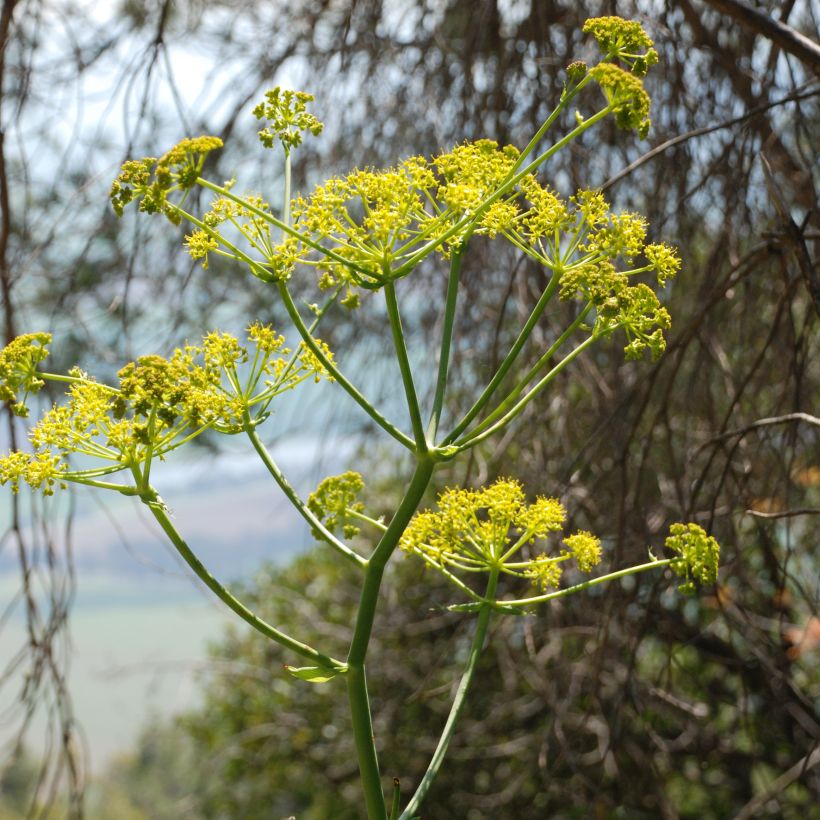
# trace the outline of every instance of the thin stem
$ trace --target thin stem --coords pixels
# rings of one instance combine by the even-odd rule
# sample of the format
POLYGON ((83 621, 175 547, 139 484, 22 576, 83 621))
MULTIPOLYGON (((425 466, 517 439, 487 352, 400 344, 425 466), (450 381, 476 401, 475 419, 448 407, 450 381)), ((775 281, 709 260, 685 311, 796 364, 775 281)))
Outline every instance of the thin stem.
POLYGON ((395 350, 399 366, 415 441, 415 451, 421 454, 427 452, 427 443, 411 369, 408 356, 395 289, 395 284, 391 281, 387 281, 384 287, 384 292, 395 350))
MULTIPOLYGON (((438 743, 423 778, 401 816, 399 820, 410 820, 417 812, 437 776, 447 751, 457 723, 463 711, 466 701, 466 697, 473 679, 481 652, 483 648, 492 611, 492 606, 484 604, 481 608, 477 621, 475 633, 467 663, 455 695, 451 709, 438 743)), ((500 570, 496 567, 490 572, 485 597, 488 601, 495 596, 500 570)))
POLYGON ((314 339, 310 331, 306 326, 284 282, 277 282, 277 287, 282 298, 287 311, 296 328, 306 345, 319 360, 331 376, 372 419, 389 434, 407 448, 414 450, 414 441, 396 428, 392 423, 376 410, 354 385, 348 380, 330 360, 314 339))
POLYGON ((519 156, 511 171, 511 175, 520 168, 528 155, 533 151, 563 110, 567 108, 569 103, 579 94, 588 83, 591 78, 588 73, 572 90, 565 90, 561 97, 558 104, 526 146, 519 156))
POLYGON ((120 393, 118 389, 103 383, 96 382, 90 379, 85 378, 47 372, 37 371, 37 376, 43 379, 58 382, 73 384, 92 384, 113 393, 120 393))
POLYGON ((366 569, 354 631, 347 660, 348 667, 346 677, 357 757, 369 820, 387 820, 370 710, 365 669, 365 660, 372 631, 381 583, 386 564, 398 545, 399 540, 420 503, 435 468, 435 461, 429 456, 420 457, 404 496, 390 523, 376 547, 366 569))
POLYGON ((448 444, 456 440, 483 408, 489 400, 515 361, 555 292, 561 279, 557 270, 550 279, 546 288, 540 297, 510 350, 489 383, 480 396, 460 422, 442 443, 448 444))
POLYGON ((393 796, 390 816, 390 820, 399 820, 400 805, 401 795, 400 782, 398 778, 394 778, 393 783, 393 796))
POLYGON ((438 374, 431 418, 428 427, 427 436, 431 444, 435 442, 443 405, 446 388, 458 292, 463 248, 453 249, 449 275, 438 367, 438 374))
POLYGON ((359 520, 372 526, 378 529, 382 532, 386 531, 387 527, 381 520, 375 519, 365 514, 347 507, 345 511, 346 516, 359 520))
POLYGON ((244 427, 245 432, 263 463, 288 499, 310 526, 324 538, 328 543, 349 560, 360 567, 366 566, 367 561, 361 556, 335 537, 307 506, 289 483, 273 460, 270 454, 259 437, 247 413, 246 412, 244 427))
POLYGON ((270 282, 273 276, 271 272, 265 268, 266 262, 254 259, 246 254, 207 224, 179 206, 168 202, 166 207, 171 209, 177 214, 229 249, 235 260, 244 262, 249 268, 252 274, 263 281, 270 282))
MULTIPOLYGON (((283 216, 282 220, 283 224, 289 226, 291 225, 290 212, 291 186, 291 176, 292 166, 290 150, 285 149, 284 185, 283 204, 283 216)), ((285 232, 283 229, 282 234, 283 241, 285 237, 285 232)))
POLYGON ((547 594, 524 599, 508 600, 496 602, 502 607, 512 607, 516 608, 529 606, 569 595, 590 588, 599 584, 611 581, 616 579, 652 569, 667 567, 677 559, 660 559, 614 572, 547 594))
POLYGON ((492 435, 514 419, 535 396, 539 393, 573 360, 596 340, 596 336, 590 336, 580 344, 546 375, 516 404, 502 417, 494 424, 478 435, 473 435, 457 443, 460 451, 470 448, 492 435))
MULTIPOLYGON (((141 494, 141 498, 181 556, 205 585, 227 606, 254 629, 283 646, 309 659, 319 666, 329 669, 344 669, 344 663, 320 652, 310 646, 291 637, 272 626, 257 616, 243 604, 207 570, 184 540, 171 521, 165 506, 154 489, 150 488, 147 492, 141 494)), ((135 478, 139 479, 139 471, 135 471, 135 478)))
MULTIPOLYGON (((365 275, 370 275, 369 271, 346 258, 323 246, 318 242, 303 234, 265 210, 261 209, 225 188, 215 184, 199 176, 197 184, 239 204, 244 208, 280 229, 285 234, 291 235, 307 246, 342 265, 348 268, 352 268, 365 275)), ((221 239, 218 235, 214 236, 221 239)))
MULTIPOLYGON (((77 474, 66 473, 61 475, 56 475, 55 479, 59 481, 62 480, 74 483, 106 490, 112 490, 120 493, 124 495, 138 495, 140 491, 138 487, 127 485, 118 484, 113 482, 106 482, 100 481, 77 474)), ((125 469, 122 465, 118 470, 125 469)))
POLYGON ((583 322, 592 307, 588 304, 579 315, 552 344, 548 349, 519 381, 516 385, 497 407, 472 430, 469 437, 481 432, 491 425, 507 411, 524 391, 533 378, 545 367, 556 353, 583 322))

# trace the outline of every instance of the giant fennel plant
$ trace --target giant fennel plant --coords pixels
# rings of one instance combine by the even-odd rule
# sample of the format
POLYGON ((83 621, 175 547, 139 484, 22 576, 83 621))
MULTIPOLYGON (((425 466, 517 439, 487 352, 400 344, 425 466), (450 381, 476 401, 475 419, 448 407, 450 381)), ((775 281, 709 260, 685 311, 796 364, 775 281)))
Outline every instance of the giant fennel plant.
POLYGON ((312 95, 275 88, 253 109, 263 146, 284 151, 284 193, 282 208, 203 177, 205 158, 223 143, 210 135, 183 140, 163 156, 126 162, 112 187, 111 202, 118 216, 130 205, 192 227, 184 240, 190 255, 206 268, 212 254, 235 261, 276 290, 300 340, 294 347, 272 328, 252 322, 243 340, 215 331, 165 357, 148 355, 121 368, 117 385, 102 384, 77 367, 62 376, 42 370, 52 337, 43 332, 19 336, 0 353, 0 397, 25 417, 29 398, 49 379, 67 384, 67 396, 30 428, 30 447, 0 459, 0 482, 17 492, 23 483, 48 495, 72 482, 130 495, 146 505, 176 549, 204 583, 243 620, 305 664, 284 667, 301 681, 346 685, 364 801, 369 818, 414 818, 439 770, 467 697, 492 617, 524 614, 547 602, 623 576, 666 567, 683 578, 684 591, 716 581, 719 547, 698 524, 673 523, 664 546, 671 553, 566 586, 561 583, 566 566, 581 574, 592 574, 603 560, 602 542, 589 531, 565 533, 566 512, 560 500, 543 495, 530 500, 515 478, 502 478, 485 487, 445 489, 432 509, 419 509, 436 469, 501 432, 579 356, 598 341, 622 333, 628 359, 661 356, 670 318, 653 289, 673 278, 681 263, 673 247, 647 242, 647 220, 634 212, 614 212, 598 190, 581 190, 564 199, 538 175, 555 153, 607 118, 643 139, 649 128, 649 99, 641 79, 658 57, 641 25, 612 16, 587 20, 583 30, 595 39, 602 56, 595 66, 572 62, 559 103, 523 150, 486 139, 463 143, 433 158, 414 156, 387 170, 364 169, 329 179, 307 196, 291 196, 291 155, 307 135, 319 136, 323 125, 307 109, 312 95), (268 471, 319 540, 338 552, 361 575, 361 596, 350 645, 336 658, 327 647, 312 647, 259 618, 210 573, 174 525, 169 510, 151 482, 152 465, 207 431, 246 436, 268 471), (372 725, 365 664, 386 565, 397 550, 417 558, 452 582, 455 611, 476 614, 472 646, 443 731, 426 772, 405 807, 398 779, 386 798, 372 725), (396 510, 386 519, 368 514, 362 501, 363 479, 354 471, 325 479, 307 501, 299 497, 273 460, 258 433, 277 397, 305 382, 331 380, 383 431, 411 454, 415 465, 396 510), (509 243, 544 269, 543 290, 503 361, 460 418, 442 426, 462 265, 474 235, 509 243), (383 298, 411 426, 407 431, 386 417, 343 371, 344 355, 335 355, 316 333, 329 317, 357 309, 364 298, 383 298), (428 376, 435 387, 430 405, 423 408, 402 325, 398 288, 427 259, 449 270, 437 366, 428 376), (528 370, 515 369, 548 305, 555 299, 574 302, 574 317, 528 370), (187 193, 197 187, 215 195, 207 211, 198 216, 186 209, 187 193), (291 288, 313 276, 320 304, 299 306, 291 288), (567 131, 550 142, 548 135, 574 109, 567 131))

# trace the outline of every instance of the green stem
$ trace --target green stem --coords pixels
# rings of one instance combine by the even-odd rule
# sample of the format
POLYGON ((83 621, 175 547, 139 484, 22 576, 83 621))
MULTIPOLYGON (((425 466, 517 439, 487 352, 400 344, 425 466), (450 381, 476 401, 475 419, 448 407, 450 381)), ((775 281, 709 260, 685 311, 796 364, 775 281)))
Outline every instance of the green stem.
POLYGON ((514 419, 535 396, 539 393, 573 360, 596 340, 596 336, 590 336, 580 344, 540 380, 527 394, 493 425, 479 434, 473 434, 467 438, 457 443, 460 451, 470 448, 492 435, 514 419))
POLYGON ((588 73, 572 90, 566 91, 561 97, 558 104, 526 146, 519 156, 511 171, 511 176, 518 170, 525 160, 528 155, 533 151, 563 110, 567 108, 569 104, 583 89, 587 85, 591 78, 588 73))
POLYGON ((409 522, 419 505, 435 469, 435 461, 428 455, 419 458, 414 473, 403 498, 391 521, 376 547, 366 569, 354 631, 347 660, 348 669, 346 677, 357 757, 369 820, 386 820, 386 811, 370 710, 365 669, 365 660, 371 635, 384 570, 409 522))
MULTIPOLYGON (((455 727, 464 709, 467 694, 471 685, 484 644, 492 611, 492 606, 485 604, 481 609, 477 620, 475 633, 467 663, 455 695, 451 709, 438 743, 423 778, 399 820, 410 820, 418 811, 439 771, 454 733, 455 727)), ((489 600, 495 596, 500 570, 496 567, 491 571, 488 581, 485 598, 489 600)))
POLYGON ((166 207, 171 209, 179 216, 206 233, 212 238, 230 250, 235 260, 244 262, 249 268, 252 274, 263 281, 270 282, 273 276, 271 272, 265 268, 265 262, 253 259, 211 227, 179 206, 168 202, 166 207))
POLYGON ((428 448, 413 378, 406 347, 395 289, 395 284, 391 281, 387 281, 384 287, 384 291, 393 341, 402 379, 405 394, 415 440, 415 451, 420 454, 426 453, 428 448))
POLYGON ((252 213, 280 229, 285 234, 291 235, 307 246, 327 257, 348 268, 352 268, 365 275, 370 275, 369 271, 346 258, 323 246, 318 242, 303 234, 270 213, 253 205, 241 197, 228 190, 201 177, 196 182, 201 186, 237 203, 252 213))
POLYGON ((488 385, 464 417, 442 443, 446 445, 456 440, 486 404, 489 400, 515 361, 558 286, 560 279, 559 272, 555 271, 507 355, 501 364, 488 385))
POLYGON ((120 393, 118 389, 103 383, 96 382, 90 379, 46 372, 41 371, 37 371, 37 374, 40 378, 52 381, 73 384, 93 384, 105 390, 115 393, 120 393))
POLYGON ((446 388, 458 292, 463 248, 453 249, 449 275, 438 367, 438 372, 431 419, 428 425, 427 436, 431 444, 435 442, 443 405, 446 388))
MULTIPOLYGON (((290 150, 285 149, 284 187, 283 204, 283 216, 282 220, 283 224, 289 226, 291 225, 290 212, 291 186, 291 175, 292 167, 290 150)), ((285 237, 285 232, 283 229, 282 234, 283 241, 285 237)))
POLYGON ((367 561, 333 535, 305 504, 276 465, 257 433, 246 411, 244 429, 254 448, 267 469, 288 499, 311 527, 316 531, 333 547, 348 559, 358 566, 366 566, 367 561))
MULTIPOLYGON (((142 501, 149 509, 177 551, 204 584, 227 606, 254 629, 269 638, 292 651, 309 659, 317 665, 329 669, 344 669, 344 663, 316 650, 312 647, 289 636, 261 619, 245 606, 226 588, 214 578, 193 552, 171 522, 166 508, 154 488, 140 495, 142 501)), ((137 470, 135 477, 139 478, 137 470)))
POLYGON ((339 370, 328 358, 323 350, 317 344, 310 331, 305 325, 297 308, 284 282, 277 282, 277 287, 282 298, 287 311, 301 337, 307 346, 318 359, 333 378, 351 397, 378 425, 408 449, 414 450, 414 441, 400 431, 370 404, 370 403, 360 392, 339 370))
POLYGON ((497 602, 502 607, 525 607, 563 597, 585 590, 597 585, 644 571, 665 567, 680 559, 661 559, 638 565, 604 575, 579 584, 539 596, 524 599, 506 600, 497 602))
POLYGON ((399 778, 393 778, 393 797, 390 815, 390 820, 399 820, 401 793, 399 778))
POLYGON ((532 380, 548 363, 556 353, 583 322, 592 307, 587 305, 581 313, 567 328, 519 381, 511 391, 490 414, 477 425, 471 432, 470 437, 479 433, 486 429, 505 413, 514 403, 532 380))
MULTIPOLYGON (((138 495, 140 491, 138 487, 118 484, 117 483, 100 481, 74 474, 68 473, 60 475, 59 474, 54 477, 58 480, 63 480, 78 484, 84 485, 106 490, 112 490, 120 493, 124 495, 138 495)), ((124 469, 124 466, 117 469, 124 469)))

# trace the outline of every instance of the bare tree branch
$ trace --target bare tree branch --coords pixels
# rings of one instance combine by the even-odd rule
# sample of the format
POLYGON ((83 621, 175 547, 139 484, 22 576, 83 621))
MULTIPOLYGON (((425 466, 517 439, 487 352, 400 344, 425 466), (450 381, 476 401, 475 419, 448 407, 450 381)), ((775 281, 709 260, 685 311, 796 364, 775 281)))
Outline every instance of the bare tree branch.
POLYGON ((717 10, 729 15, 746 28, 768 39, 809 66, 815 74, 820 75, 820 45, 788 25, 773 19, 759 10, 740 0, 705 0, 706 3, 717 10))

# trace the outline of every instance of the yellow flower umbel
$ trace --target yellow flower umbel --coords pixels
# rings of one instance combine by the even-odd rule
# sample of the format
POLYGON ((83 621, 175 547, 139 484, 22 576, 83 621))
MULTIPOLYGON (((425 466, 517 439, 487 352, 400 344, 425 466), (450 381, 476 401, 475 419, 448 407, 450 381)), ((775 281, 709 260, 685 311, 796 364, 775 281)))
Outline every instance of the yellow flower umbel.
POLYGON ((663 332, 672 322, 650 285, 633 281, 643 274, 654 274, 655 284, 662 287, 680 269, 680 260, 674 248, 666 244, 646 244, 647 222, 641 215, 630 212, 614 213, 600 191, 581 190, 565 201, 549 188, 541 186, 533 176, 527 176, 520 182, 524 198, 530 204, 504 226, 503 232, 512 243, 529 256, 559 275, 560 299, 575 299, 589 305, 595 311, 594 334, 608 336, 621 328, 627 336, 626 358, 639 358, 647 349, 656 359, 666 347, 663 332))
MULTIPOLYGON (((272 399, 309 378, 318 380, 327 374, 316 356, 301 344, 294 352, 284 346, 284 337, 257 322, 248 328, 248 342, 255 348, 252 353, 229 333, 209 333, 199 346, 189 345, 176 349, 168 359, 154 354, 142 357, 120 369, 118 388, 98 383, 77 368, 62 380, 71 383, 65 403, 53 406, 29 431, 32 453, 13 452, 0 459, 0 484, 8 483, 17 492, 21 481, 50 495, 56 482, 70 481, 100 485, 99 479, 121 471, 148 470, 153 458, 160 458, 210 429, 232 434, 263 419, 272 399), (67 462, 72 454, 97 465, 74 471, 67 462)), ((40 384, 35 365, 47 355, 48 334, 31 334, 16 339, 0 353, 0 394, 12 401, 21 387, 30 392, 40 384)), ((331 352, 319 341, 325 354, 332 360, 331 352)), ((104 485, 117 490, 120 485, 104 485)))
POLYGON ((51 342, 51 335, 47 333, 31 333, 16 337, 0 353, 0 401, 11 403, 13 412, 17 415, 24 417, 28 415, 26 400, 29 394, 36 393, 45 385, 37 373, 37 367, 48 355, 47 345, 51 342))
POLYGON ((493 484, 477 490, 449 489, 439 495, 437 511, 422 511, 412 519, 400 541, 400 547, 407 552, 420 556, 427 564, 440 570, 452 580, 459 581, 453 573, 495 571, 529 580, 542 590, 559 585, 562 573, 562 563, 573 557, 580 571, 589 572, 599 563, 601 556, 600 541, 588 532, 579 532, 564 539, 562 550, 549 552, 533 550, 535 543, 542 542, 552 533, 563 529, 567 517, 564 508, 556 498, 539 497, 532 503, 527 503, 521 484, 513 479, 499 479, 493 484), (532 557, 521 561, 519 553, 527 547, 532 557))
POLYGON ((720 546, 715 538, 708 535, 701 526, 691 523, 675 523, 670 526, 670 533, 665 542, 666 547, 680 556, 670 564, 673 571, 685 581, 679 588, 682 592, 691 593, 695 592, 695 581, 704 584, 714 583, 717 579, 720 551, 720 546))

